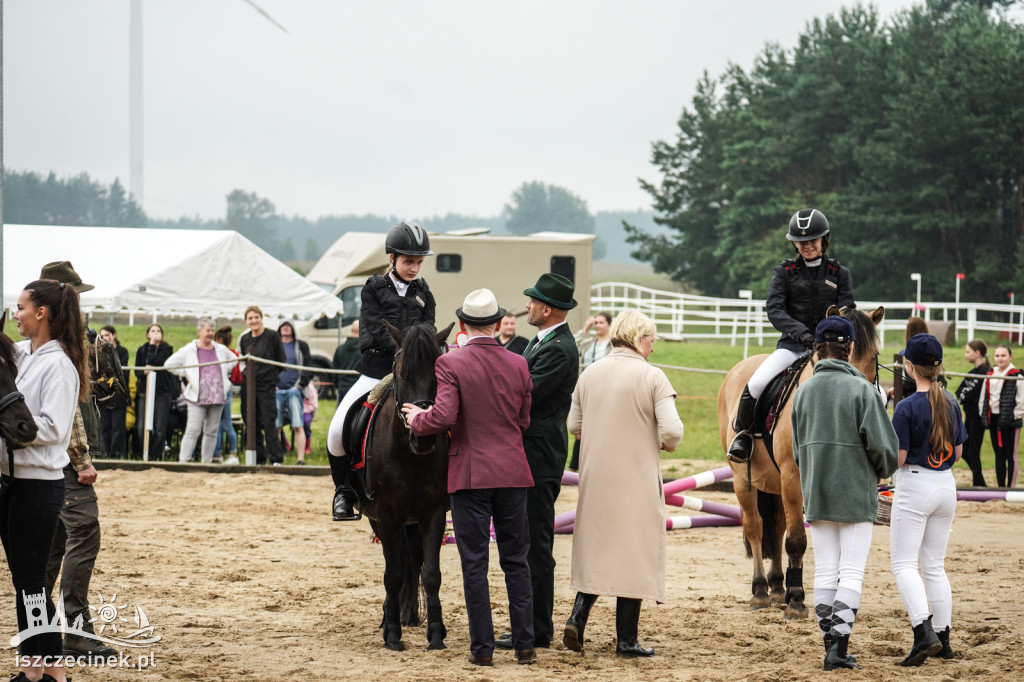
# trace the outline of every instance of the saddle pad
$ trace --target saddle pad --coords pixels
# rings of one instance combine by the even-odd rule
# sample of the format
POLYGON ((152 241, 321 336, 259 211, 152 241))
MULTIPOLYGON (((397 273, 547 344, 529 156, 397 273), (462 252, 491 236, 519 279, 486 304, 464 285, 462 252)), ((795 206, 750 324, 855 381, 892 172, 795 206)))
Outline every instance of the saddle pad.
POLYGON ((380 380, 376 386, 370 391, 367 401, 373 406, 377 405, 382 397, 390 390, 393 382, 393 374, 388 374, 380 380))

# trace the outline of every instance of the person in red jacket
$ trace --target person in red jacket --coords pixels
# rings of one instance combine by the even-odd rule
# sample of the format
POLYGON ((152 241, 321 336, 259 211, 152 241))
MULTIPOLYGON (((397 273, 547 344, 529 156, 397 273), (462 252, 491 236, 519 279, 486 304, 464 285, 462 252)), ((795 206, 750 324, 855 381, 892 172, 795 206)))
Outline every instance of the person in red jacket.
POLYGON ((402 408, 415 435, 428 435, 452 427, 449 453, 448 486, 453 523, 458 540, 471 642, 470 663, 491 666, 495 643, 487 575, 491 517, 493 524, 501 566, 505 574, 513 645, 519 664, 530 664, 535 660, 531 574, 527 560, 530 545, 526 506, 527 490, 534 485, 521 438, 530 421, 532 380, 524 357, 507 351, 494 339, 495 326, 505 315, 490 290, 482 289, 471 292, 456 312, 462 331, 470 338, 465 346, 439 358, 434 366, 438 387, 435 404, 426 411, 407 402, 402 408))
POLYGON ((988 374, 979 398, 979 412, 983 422, 990 430, 995 459, 996 478, 998 487, 1014 487, 1019 473, 1019 459, 1018 450, 1020 430, 1024 419, 1024 379, 1016 380, 1011 378, 1021 376, 1022 372, 1011 363, 1012 351, 1008 345, 998 345, 993 355, 995 366, 988 374))

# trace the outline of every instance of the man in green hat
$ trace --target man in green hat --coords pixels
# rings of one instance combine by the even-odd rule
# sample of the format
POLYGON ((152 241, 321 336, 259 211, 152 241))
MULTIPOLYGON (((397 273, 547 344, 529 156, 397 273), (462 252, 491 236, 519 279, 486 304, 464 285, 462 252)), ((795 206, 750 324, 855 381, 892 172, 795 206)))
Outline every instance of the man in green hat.
MULTIPOLYGON (((524 291, 527 298, 527 322, 538 330, 524 352, 533 384, 530 424, 523 436, 523 445, 535 484, 527 493, 527 511, 531 543, 528 558, 532 579, 535 647, 549 648, 554 631, 552 621, 555 561, 553 557, 554 505, 559 494, 568 451, 567 418, 578 373, 578 352, 573 335, 565 321, 568 311, 576 307, 573 282, 562 276, 546 272, 541 276, 535 286, 524 291)), ((502 635, 495 644, 502 648, 512 648, 511 635, 502 635)))

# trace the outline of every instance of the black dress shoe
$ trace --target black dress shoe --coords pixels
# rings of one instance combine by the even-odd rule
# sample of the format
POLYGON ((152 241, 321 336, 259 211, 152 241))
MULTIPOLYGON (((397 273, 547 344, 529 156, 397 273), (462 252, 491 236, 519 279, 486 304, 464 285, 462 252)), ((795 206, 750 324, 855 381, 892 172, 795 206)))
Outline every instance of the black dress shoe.
POLYGON ((494 643, 497 648, 505 649, 510 650, 514 648, 511 633, 503 633, 497 638, 494 643))
POLYGON ((476 657, 470 654, 468 661, 472 664, 479 666, 493 666, 493 657, 476 657))

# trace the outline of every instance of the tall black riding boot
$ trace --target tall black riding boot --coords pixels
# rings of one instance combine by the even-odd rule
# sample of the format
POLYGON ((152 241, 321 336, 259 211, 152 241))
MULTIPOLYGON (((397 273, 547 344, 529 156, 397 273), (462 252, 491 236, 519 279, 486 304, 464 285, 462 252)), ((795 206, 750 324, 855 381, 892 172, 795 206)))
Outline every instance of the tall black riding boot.
POLYGON ((598 596, 589 594, 577 592, 570 616, 566 622, 563 637, 563 643, 570 651, 583 652, 584 630, 592 607, 598 596))
POLYGON ((850 635, 845 635, 841 636, 832 634, 831 637, 831 642, 824 661, 824 670, 829 671, 837 669, 862 669, 856 663, 855 658, 847 653, 850 635))
POLYGON ((949 660, 955 658, 955 654, 951 648, 949 641, 950 633, 950 628, 948 625, 944 630, 935 632, 942 646, 939 652, 932 655, 934 656, 949 660))
POLYGON ((631 599, 619 597, 616 604, 616 632, 617 636, 616 655, 628 658, 639 657, 648 657, 654 655, 654 648, 643 648, 638 641, 638 629, 641 606, 641 599, 631 599))
POLYGON ((908 655, 898 664, 905 667, 920 666, 928 657, 939 653, 942 649, 942 645, 932 626, 932 616, 928 616, 926 620, 913 627, 914 643, 908 655))
POLYGON ((332 503, 332 519, 335 521, 360 520, 362 515, 354 510, 356 497, 355 492, 349 484, 349 478, 351 473, 349 456, 336 457, 329 454, 328 457, 336 487, 332 503))
POLYGON ((745 387, 740 399, 736 417, 733 423, 733 428, 737 434, 729 447, 728 454, 729 459, 741 464, 749 461, 753 448, 753 436, 749 431, 753 425, 755 408, 757 400, 749 393, 749 388, 745 387))

